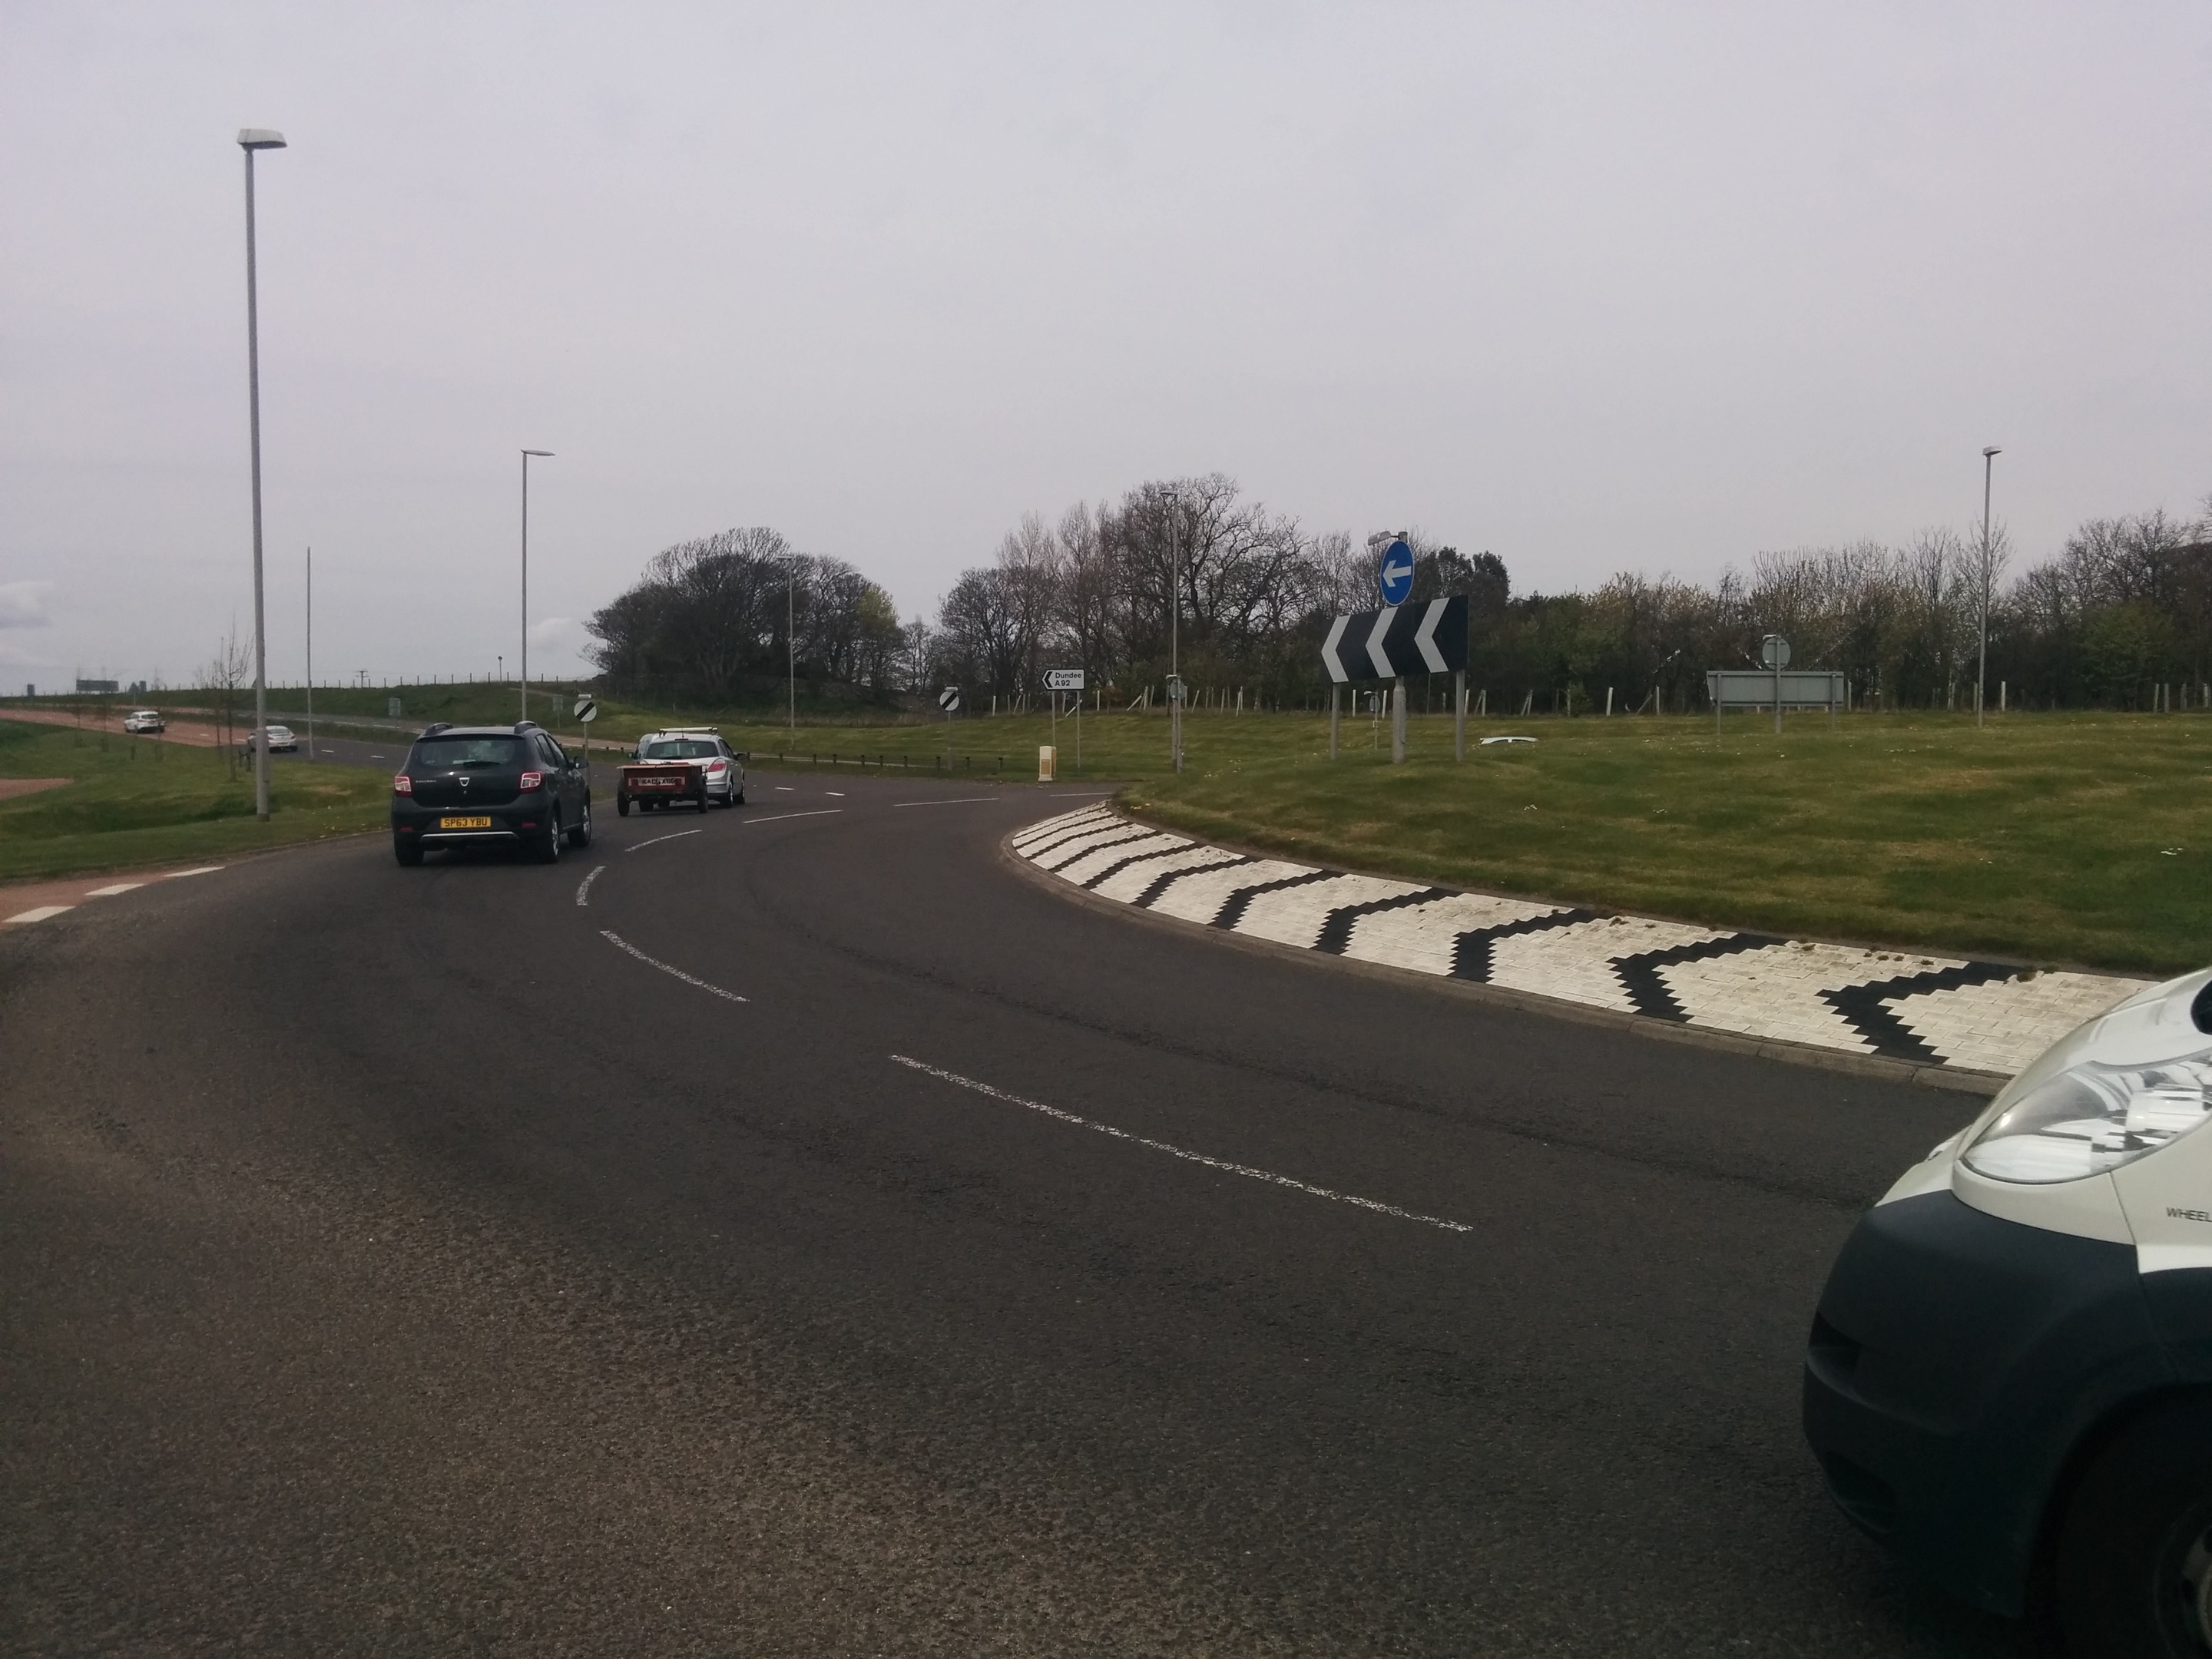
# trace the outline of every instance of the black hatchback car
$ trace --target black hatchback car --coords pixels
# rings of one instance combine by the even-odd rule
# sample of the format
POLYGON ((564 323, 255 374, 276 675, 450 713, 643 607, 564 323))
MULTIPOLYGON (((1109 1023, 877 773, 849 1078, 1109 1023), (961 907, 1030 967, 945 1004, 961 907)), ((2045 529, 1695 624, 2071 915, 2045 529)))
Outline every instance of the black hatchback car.
POLYGON ((590 845, 592 833, 591 794, 586 768, 534 722, 523 721, 510 726, 429 726, 415 742, 402 770, 394 775, 391 816, 396 859, 402 866, 418 866, 430 848, 520 845, 543 863, 557 860, 563 843, 580 848, 590 845))

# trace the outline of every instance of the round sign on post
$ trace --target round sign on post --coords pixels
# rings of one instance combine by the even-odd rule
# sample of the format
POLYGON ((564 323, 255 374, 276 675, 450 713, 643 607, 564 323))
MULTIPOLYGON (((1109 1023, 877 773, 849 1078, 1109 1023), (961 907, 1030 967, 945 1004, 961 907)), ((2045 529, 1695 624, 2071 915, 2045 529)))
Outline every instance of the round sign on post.
POLYGON ((574 716, 579 722, 587 724, 596 720, 598 711, 595 701, 589 694, 581 694, 576 698, 574 707, 574 716))
POLYGON ((957 711, 960 706, 960 693, 957 687, 946 687, 940 691, 938 697, 938 706, 949 714, 957 711))
POLYGON ((1786 667, 1791 659, 1790 647, 1786 639, 1778 635, 1770 635, 1763 637, 1761 649, 1761 659, 1764 665, 1778 669, 1786 667))
POLYGON ((1414 561, 1408 544, 1401 537, 1391 540, 1384 549, 1378 564, 1377 579, 1381 596, 1385 607, 1395 608, 1403 604, 1410 595, 1414 578, 1414 561))

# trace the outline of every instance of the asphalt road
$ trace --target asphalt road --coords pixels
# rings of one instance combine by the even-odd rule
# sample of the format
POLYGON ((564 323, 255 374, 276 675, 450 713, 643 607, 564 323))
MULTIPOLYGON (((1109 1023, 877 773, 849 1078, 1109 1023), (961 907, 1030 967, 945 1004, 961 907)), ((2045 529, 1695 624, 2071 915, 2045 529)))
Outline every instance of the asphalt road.
POLYGON ((1644 1040, 1074 904, 1007 866, 1004 835, 1073 803, 1062 789, 757 775, 744 811, 601 817, 599 845, 549 868, 490 856, 398 870, 381 838, 298 848, 0 935, 1 1650, 9 1653, 2015 1655, 2019 1635, 1917 1586, 1832 1514, 1796 1426, 1800 1350, 1826 1267, 1861 1206, 1972 1109, 1965 1097, 1644 1040))

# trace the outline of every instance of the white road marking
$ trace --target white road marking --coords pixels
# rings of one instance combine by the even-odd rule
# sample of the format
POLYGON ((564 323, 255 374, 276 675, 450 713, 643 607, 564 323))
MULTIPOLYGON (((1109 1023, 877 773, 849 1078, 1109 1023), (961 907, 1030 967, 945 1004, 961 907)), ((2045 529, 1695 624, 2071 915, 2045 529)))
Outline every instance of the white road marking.
POLYGON ((58 905, 36 908, 1 919, 0 925, 37 922, 64 913, 76 907, 70 905, 58 905))
POLYGON ((924 806, 959 804, 973 804, 998 800, 998 797, 981 797, 978 798, 960 798, 941 800, 915 800, 892 803, 895 807, 924 806))
POLYGON ((191 868, 167 873, 162 878, 167 879, 180 878, 204 873, 210 873, 218 872, 225 866, 209 866, 191 868))
POLYGON ((1181 1160, 1448 1231, 1462 1233, 1472 1232, 1470 1224, 1409 1211, 1401 1207, 1322 1188, 1285 1176, 1198 1153, 1076 1115, 895 1053, 890 1056, 896 1063, 986 1096, 1027 1109, 1054 1119, 1166 1154, 1181 1160))
POLYGON ((702 833, 698 828, 654 837, 626 848, 625 852, 631 853, 667 840, 702 833))
POLYGON ((726 1000, 740 1003, 748 1002, 748 998, 715 986, 649 956, 635 948, 611 931, 602 929, 602 936, 621 950, 639 960, 683 981, 726 1000))
POLYGON ((587 893, 592 884, 606 866, 603 865, 595 867, 586 876, 576 891, 575 904, 580 908, 587 907, 587 893))
POLYGON ((740 821, 749 824, 760 823, 816 816, 834 815, 840 814, 843 809, 814 809, 807 811, 769 816, 764 817, 749 817, 740 821))
POLYGON ((795 793, 795 787, 790 786, 773 786, 777 792, 787 793, 795 793))
POLYGON ((1092 792, 1065 792, 1054 793, 1047 798, 1053 799, 1100 799, 1114 794, 1114 791, 1096 791, 1092 792))
POLYGON ((85 896, 112 896, 136 890, 146 884, 137 882, 121 882, 89 890, 85 896))
POLYGON ((825 791, 824 795, 832 798, 845 798, 846 792, 825 791))

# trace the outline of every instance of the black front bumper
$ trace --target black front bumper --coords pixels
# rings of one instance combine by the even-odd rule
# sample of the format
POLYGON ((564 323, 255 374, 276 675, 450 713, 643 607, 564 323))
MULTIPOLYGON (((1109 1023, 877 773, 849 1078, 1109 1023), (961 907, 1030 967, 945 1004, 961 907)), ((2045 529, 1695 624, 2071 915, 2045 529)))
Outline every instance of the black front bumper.
POLYGON ((1852 1521, 1951 1592, 1993 1612, 2022 1612, 2040 1523, 2072 1448, 2108 1413, 2172 1381, 2171 1365, 2155 1335, 2133 1248, 2002 1221, 1939 1191, 1877 1207, 1860 1221, 1833 1267, 1814 1325, 1804 1376, 1804 1426, 1838 1503, 1852 1521))

